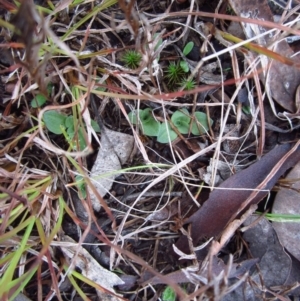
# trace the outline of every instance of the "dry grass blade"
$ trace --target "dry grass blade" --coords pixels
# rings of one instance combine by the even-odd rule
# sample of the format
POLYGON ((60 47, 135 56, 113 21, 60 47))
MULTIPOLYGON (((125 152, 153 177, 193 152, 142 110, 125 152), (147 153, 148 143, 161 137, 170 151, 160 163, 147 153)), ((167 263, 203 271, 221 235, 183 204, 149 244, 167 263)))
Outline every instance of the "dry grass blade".
MULTIPOLYGON (((299 94, 297 49, 292 50, 282 38, 300 33, 295 25, 297 17, 291 9, 281 17, 286 24, 272 23, 273 15, 269 9, 267 17, 246 14, 240 11, 243 5, 253 5, 253 1, 231 1, 218 4, 201 1, 164 1, 106 0, 96 5, 94 1, 45 1, 36 6, 34 0, 22 1, 16 7, 5 0, 0 0, 0 24, 2 28, 0 39, 0 180, 0 248, 1 300, 13 300, 20 291, 33 300, 101 299, 124 300, 220 300, 239 290, 242 282, 247 288, 252 281, 256 295, 267 297, 280 295, 269 286, 261 293, 264 279, 259 283, 249 270, 258 261, 241 259, 247 255, 245 236, 238 231, 245 212, 253 202, 257 203, 272 189, 280 175, 299 158, 299 144, 291 146, 299 137, 299 96, 294 102, 294 92, 299 94), (130 138, 130 151, 123 158, 121 153, 124 137, 130 138), (171 255, 174 244, 184 263, 171 255), (274 146, 286 139, 289 130, 289 145, 274 146), (237 21, 240 29, 231 31, 237 21), (276 71, 282 75, 276 82, 276 71), (212 243, 210 237, 221 240, 212 243), (112 156, 118 164, 112 165, 112 156), (214 19, 214 25, 206 21, 214 19), (275 92, 276 83, 281 85, 275 92)), ((266 0, 259 9, 268 7, 266 0)))
POLYGON ((123 11, 125 13, 125 17, 132 30, 136 38, 138 32, 139 24, 138 16, 134 9, 135 0, 131 0, 128 2, 124 0, 119 0, 118 2, 120 7, 123 11))

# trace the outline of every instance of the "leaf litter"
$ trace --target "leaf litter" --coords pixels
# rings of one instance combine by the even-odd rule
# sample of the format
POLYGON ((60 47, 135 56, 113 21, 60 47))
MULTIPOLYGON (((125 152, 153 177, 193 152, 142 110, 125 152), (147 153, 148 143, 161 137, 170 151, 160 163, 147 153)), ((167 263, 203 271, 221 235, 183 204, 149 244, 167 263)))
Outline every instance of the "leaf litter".
POLYGON ((1 48, 11 50, 11 60, 0 60, 1 82, 1 154, 1 220, 0 247, 2 253, 1 286, 5 288, 0 297, 9 300, 27 295, 32 301, 37 294, 41 300, 64 300, 73 294, 87 300, 108 299, 158 300, 166 298, 165 291, 173 291, 168 298, 183 300, 260 300, 268 298, 283 300, 296 295, 299 279, 298 224, 286 219, 289 212, 293 221, 297 218, 299 143, 299 67, 296 43, 290 46, 285 38, 300 35, 295 25, 299 17, 290 10, 282 10, 279 23, 274 23, 269 1, 229 1, 230 6, 224 3, 197 1, 154 2, 150 5, 141 1, 104 1, 96 6, 89 2, 55 1, 36 7, 32 1, 22 1, 18 10, 4 0, 1 11, 1 48), (46 117, 50 111, 72 120, 72 140, 67 130, 46 117), (134 112, 151 112, 151 121, 146 130, 131 118, 134 112), (131 69, 121 59, 127 51, 135 51, 141 61, 131 69), (182 66, 184 71, 171 85, 167 70, 172 64, 182 66), (22 239, 23 231, 30 234, 27 248, 20 249, 23 257, 13 249, 22 239), (100 141, 91 124, 100 116, 102 124, 100 141), (15 258, 16 276, 6 265, 8 258, 15 258), (89 104, 94 95, 98 96, 99 110, 89 104), (253 212, 267 209, 271 214, 263 213, 271 222, 253 212), (66 247, 63 242, 70 235, 75 240, 66 247), (47 102, 43 101, 38 105, 34 98, 41 94, 47 102), (42 257, 48 258, 48 266, 39 264, 42 257), (83 141, 86 152, 76 151, 83 141), (63 278, 68 279, 68 288, 62 288, 63 278), (239 29, 232 30, 233 23, 241 25, 239 29), (37 281, 37 290, 29 289, 37 281), (214 24, 207 21, 207 17, 216 20, 214 24), (53 287, 41 284, 53 282, 53 287), (73 125, 78 120, 80 128, 73 125))

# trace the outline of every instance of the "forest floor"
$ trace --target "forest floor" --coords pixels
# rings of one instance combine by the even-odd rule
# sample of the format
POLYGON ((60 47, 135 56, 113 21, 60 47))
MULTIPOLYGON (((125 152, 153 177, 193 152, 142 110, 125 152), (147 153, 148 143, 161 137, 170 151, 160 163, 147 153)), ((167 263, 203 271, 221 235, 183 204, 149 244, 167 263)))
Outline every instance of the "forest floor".
POLYGON ((299 117, 300 113, 299 6, 297 1, 288 1, 285 7, 280 7, 275 0, 184 1, 105 0, 101 1, 73 0, 24 0, 20 2, 0 0, 0 146, 0 300, 33 300, 160 300, 165 301, 186 300, 298 300, 300 275, 300 209, 299 205, 300 177, 299 117))

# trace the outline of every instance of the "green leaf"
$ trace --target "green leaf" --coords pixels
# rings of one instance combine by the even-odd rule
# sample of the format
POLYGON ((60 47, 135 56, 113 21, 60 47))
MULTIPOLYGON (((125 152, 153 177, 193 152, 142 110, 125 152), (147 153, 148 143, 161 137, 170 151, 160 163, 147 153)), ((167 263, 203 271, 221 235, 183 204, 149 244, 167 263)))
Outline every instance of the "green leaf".
POLYGON ((47 99, 45 96, 41 94, 37 94, 36 97, 33 98, 31 102, 31 106, 32 108, 36 108, 40 107, 46 103, 47 99))
POLYGON ((98 124, 95 120, 91 120, 91 124, 92 128, 96 131, 94 132, 99 132, 97 133, 101 132, 101 130, 98 124))
POLYGON ((171 288, 173 287, 167 286, 163 292, 162 295, 162 300, 165 301, 175 301, 176 299, 176 294, 174 290, 171 288))
MULTIPOLYGON (((68 135, 68 139, 71 140, 72 140, 75 134, 75 132, 74 127, 68 127, 66 131, 67 135, 68 135)), ((71 142, 74 143, 74 142, 75 141, 71 142)))
POLYGON ((189 72, 189 68, 188 63, 184 61, 180 61, 180 66, 185 73, 189 72))
POLYGON ((250 106, 243 106, 242 109, 243 112, 248 115, 251 114, 251 110, 250 106))
MULTIPOLYGON (((140 126, 142 130, 144 135, 151 136, 157 136, 159 128, 160 123, 154 118, 152 114, 152 110, 149 108, 145 109, 138 112, 139 116, 140 126)), ((128 114, 129 119, 132 124, 136 124, 138 123, 137 112, 133 111, 128 114)))
POLYGON ((188 42, 184 48, 183 50, 183 54, 186 56, 191 52, 194 46, 194 42, 188 42))
POLYGON ((152 110, 149 108, 148 108, 144 110, 140 110, 140 114, 141 127, 144 135, 151 136, 157 136, 160 127, 160 123, 154 118, 152 114, 152 110))
POLYGON ((66 118, 67 118, 66 115, 59 113, 53 110, 48 110, 50 111, 45 112, 43 116, 43 118, 46 128, 51 132, 58 135, 58 134, 62 134, 62 127, 64 127, 66 118))
POLYGON ((71 128, 67 128, 68 139, 70 144, 74 150, 77 150, 77 145, 79 145, 79 150, 82 150, 87 147, 85 139, 84 131, 82 127, 79 127, 77 132, 76 132, 75 133, 74 128, 70 127, 71 128), (77 133, 77 135, 75 134, 77 133))
POLYGON ((167 143, 176 139, 177 137, 177 136, 176 132, 173 131, 169 123, 168 122, 164 122, 160 124, 159 129, 157 136, 157 141, 161 143, 167 143))
POLYGON ((154 118, 152 114, 152 110, 150 108, 146 108, 148 109, 140 110, 139 113, 140 120, 144 125, 144 123, 151 122, 152 118, 153 120, 154 118))
POLYGON ((74 136, 75 136, 75 132, 74 127, 68 127, 66 131, 67 137, 66 137, 68 142, 73 150, 76 150, 76 141, 73 140, 74 136))
MULTIPOLYGON (((207 116, 205 113, 201 112, 195 112, 195 116, 194 114, 195 120, 192 121, 192 134, 197 135, 201 135, 205 133, 209 128, 208 123, 207 116)), ((214 124, 213 123, 213 121, 211 118, 210 120, 210 125, 214 124)))
POLYGON ((160 125, 160 123, 154 119, 153 120, 151 123, 143 124, 142 126, 143 134, 147 136, 154 137, 152 136, 157 136, 159 131, 160 125))
POLYGON ((65 123, 64 124, 67 129, 72 128, 74 131, 74 119, 73 115, 70 115, 65 119, 65 123))
POLYGON ((184 109, 180 111, 175 111, 171 118, 171 120, 180 133, 184 134, 188 134, 189 130, 189 126, 191 119, 187 110, 185 109, 184 109))

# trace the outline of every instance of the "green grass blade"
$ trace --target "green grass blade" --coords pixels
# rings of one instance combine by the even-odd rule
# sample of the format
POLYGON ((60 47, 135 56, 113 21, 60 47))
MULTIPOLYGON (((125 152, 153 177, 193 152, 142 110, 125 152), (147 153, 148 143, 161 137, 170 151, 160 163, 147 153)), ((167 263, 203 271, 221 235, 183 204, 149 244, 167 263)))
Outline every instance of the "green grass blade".
POLYGON ((24 223, 25 225, 27 221, 27 226, 18 250, 15 253, 11 261, 9 266, 0 280, 0 286, 3 290, 4 291, 0 292, 0 297, 1 297, 11 289, 13 285, 13 277, 20 259, 22 255, 25 250, 27 243, 28 240, 35 222, 36 217, 34 216, 30 216, 25 222, 21 224, 22 227, 20 229, 21 231, 24 227, 24 223))
POLYGON ((18 233, 18 232, 22 230, 26 227, 32 223, 32 219, 36 219, 34 218, 36 217, 32 216, 26 220, 18 225, 17 227, 10 231, 0 236, 0 244, 7 240, 18 233))
POLYGON ((18 286, 14 293, 10 296, 9 301, 14 301, 17 296, 25 287, 32 278, 35 273, 36 273, 38 266, 34 266, 36 267, 32 268, 21 276, 13 281, 14 286, 18 286))

